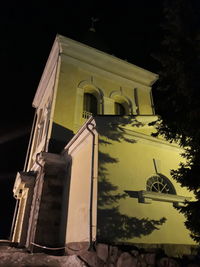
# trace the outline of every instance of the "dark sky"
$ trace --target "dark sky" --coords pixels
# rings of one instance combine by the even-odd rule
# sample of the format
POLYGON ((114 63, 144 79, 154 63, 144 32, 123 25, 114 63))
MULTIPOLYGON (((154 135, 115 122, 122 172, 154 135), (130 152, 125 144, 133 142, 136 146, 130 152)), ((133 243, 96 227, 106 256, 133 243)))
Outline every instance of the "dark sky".
POLYGON ((161 33, 160 28, 160 24, 163 16, 162 11, 162 0, 118 1, 97 1, 70 0, 66 1, 42 1, 37 5, 37 1, 4 1, 0 9, 0 27, 1 35, 0 48, 1 70, 1 97, 0 114, 1 118, 0 137, 0 159, 1 159, 0 170, 0 238, 6 238, 8 235, 14 202, 12 198, 12 188, 16 172, 22 170, 29 136, 30 128, 33 118, 34 110, 32 107, 32 101, 35 93, 53 42, 57 33, 61 34, 67 37, 80 41, 86 40, 88 35, 88 31, 91 25, 91 17, 96 17, 100 19, 95 25, 97 37, 109 48, 110 53, 146 69, 156 72, 157 68, 157 64, 150 55, 159 50, 161 33), (6 222, 4 217, 8 217, 6 222))
POLYGON ((0 98, 3 104, 0 111, 4 110, 4 114, 3 118, 5 126, 10 126, 15 124, 23 125, 30 121, 32 115, 31 104, 33 98, 53 42, 57 33, 79 41, 83 41, 91 24, 91 17, 98 17, 99 19, 95 26, 97 34, 107 45, 110 49, 111 53, 123 59, 125 59, 139 66, 153 70, 153 64, 150 55, 159 45, 159 26, 161 18, 161 1, 157 0, 151 1, 144 0, 136 1, 82 1, 67 0, 69 1, 62 1, 52 4, 41 1, 40 5, 30 4, 28 0, 26 4, 16 1, 8 1, 1 10, 0 22, 1 30, 1 63, 3 74, 1 78, 2 91, 5 96, 0 98), (6 105, 6 113, 3 106, 6 105))

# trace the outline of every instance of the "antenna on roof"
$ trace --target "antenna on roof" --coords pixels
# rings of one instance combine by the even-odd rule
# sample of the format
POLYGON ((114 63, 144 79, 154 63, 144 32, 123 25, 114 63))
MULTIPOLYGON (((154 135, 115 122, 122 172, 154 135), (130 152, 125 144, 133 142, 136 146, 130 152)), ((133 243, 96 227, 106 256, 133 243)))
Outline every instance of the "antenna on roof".
POLYGON ((89 30, 93 32, 96 32, 94 24, 95 24, 95 22, 99 21, 99 18, 91 17, 91 26, 89 30))

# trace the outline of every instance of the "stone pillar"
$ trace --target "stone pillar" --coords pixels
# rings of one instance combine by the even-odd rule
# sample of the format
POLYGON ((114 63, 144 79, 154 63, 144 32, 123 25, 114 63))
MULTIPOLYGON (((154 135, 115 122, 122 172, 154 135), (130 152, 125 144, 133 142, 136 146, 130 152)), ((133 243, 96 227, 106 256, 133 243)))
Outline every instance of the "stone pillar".
POLYGON ((64 159, 59 155, 51 153, 41 152, 38 158, 38 164, 40 165, 41 169, 40 175, 38 177, 38 182, 35 188, 31 214, 29 224, 30 224, 29 229, 27 245, 30 249, 34 251, 38 251, 38 246, 54 247, 58 247, 62 246, 59 233, 60 229, 62 206, 63 184, 65 176, 66 168, 66 163, 64 159))

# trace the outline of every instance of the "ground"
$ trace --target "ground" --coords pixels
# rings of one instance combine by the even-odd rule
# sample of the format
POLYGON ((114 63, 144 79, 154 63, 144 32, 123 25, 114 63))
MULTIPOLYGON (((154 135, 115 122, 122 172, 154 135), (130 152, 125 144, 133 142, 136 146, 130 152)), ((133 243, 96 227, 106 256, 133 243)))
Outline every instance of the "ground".
POLYGON ((76 255, 70 256, 53 256, 42 253, 38 253, 32 254, 22 249, 17 249, 12 247, 6 246, 0 246, 0 267, 62 267, 66 266, 73 267, 82 267, 86 266, 76 255))

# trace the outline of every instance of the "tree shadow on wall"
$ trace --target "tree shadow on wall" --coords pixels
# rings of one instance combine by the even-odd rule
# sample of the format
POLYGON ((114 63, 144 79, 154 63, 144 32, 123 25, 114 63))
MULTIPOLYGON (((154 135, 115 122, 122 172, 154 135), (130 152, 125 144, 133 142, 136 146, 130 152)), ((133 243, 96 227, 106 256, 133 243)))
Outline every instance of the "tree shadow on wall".
MULTIPOLYGON (((124 192, 120 192, 118 186, 110 182, 109 179, 110 175, 107 167, 109 163, 110 164, 119 164, 119 159, 113 157, 108 153, 99 152, 99 162, 98 185, 98 208, 97 223, 98 227, 97 234, 97 240, 100 242, 112 243, 117 241, 124 242, 135 237, 140 238, 147 235, 151 234, 154 230, 159 230, 159 227, 166 222, 166 218, 162 218, 159 220, 155 220, 147 218, 143 218, 139 219, 136 217, 132 217, 121 213, 119 208, 120 204, 120 200, 130 197, 124 192)), ((131 146, 132 144, 136 143, 136 140, 132 138, 127 138, 125 130, 122 128, 128 123, 134 123, 134 120, 131 118, 118 117, 113 119, 108 123, 102 122, 102 126, 98 128, 98 133, 104 138, 99 140, 101 144, 107 146, 113 146, 111 141, 115 141, 120 142, 122 141, 129 142, 131 146)), ((135 125, 138 127, 141 125, 135 125)))
POLYGON ((98 240, 102 242, 110 243, 128 239, 137 238, 151 234, 155 230, 159 230, 159 226, 160 226, 166 222, 166 218, 163 217, 159 220, 152 220, 145 218, 139 219, 135 217, 131 217, 120 213, 118 207, 114 207, 112 208, 104 209, 98 208, 98 215, 99 218, 98 223, 98 240))
POLYGON ((155 220, 147 218, 138 219, 137 217, 133 217, 120 213, 119 208, 119 201, 129 196, 125 193, 118 193, 118 187, 107 180, 106 175, 107 177, 108 173, 105 167, 101 168, 99 173, 98 192, 98 214, 97 218, 98 232, 98 241, 109 243, 115 242, 121 240, 131 239, 135 237, 141 238, 143 236, 151 234, 155 230, 159 230, 159 227, 167 221, 164 217, 159 220, 155 220))
POLYGON ((124 141, 130 143, 135 143, 136 141, 135 139, 131 138, 127 138, 126 129, 125 127, 128 125, 132 127, 136 127, 138 128, 143 126, 144 124, 136 120, 135 116, 122 116, 104 115, 103 117, 99 116, 95 117, 95 120, 97 120, 97 127, 99 135, 106 138, 106 141, 102 139, 101 138, 100 143, 107 145, 111 144, 110 140, 120 142, 124 141))

